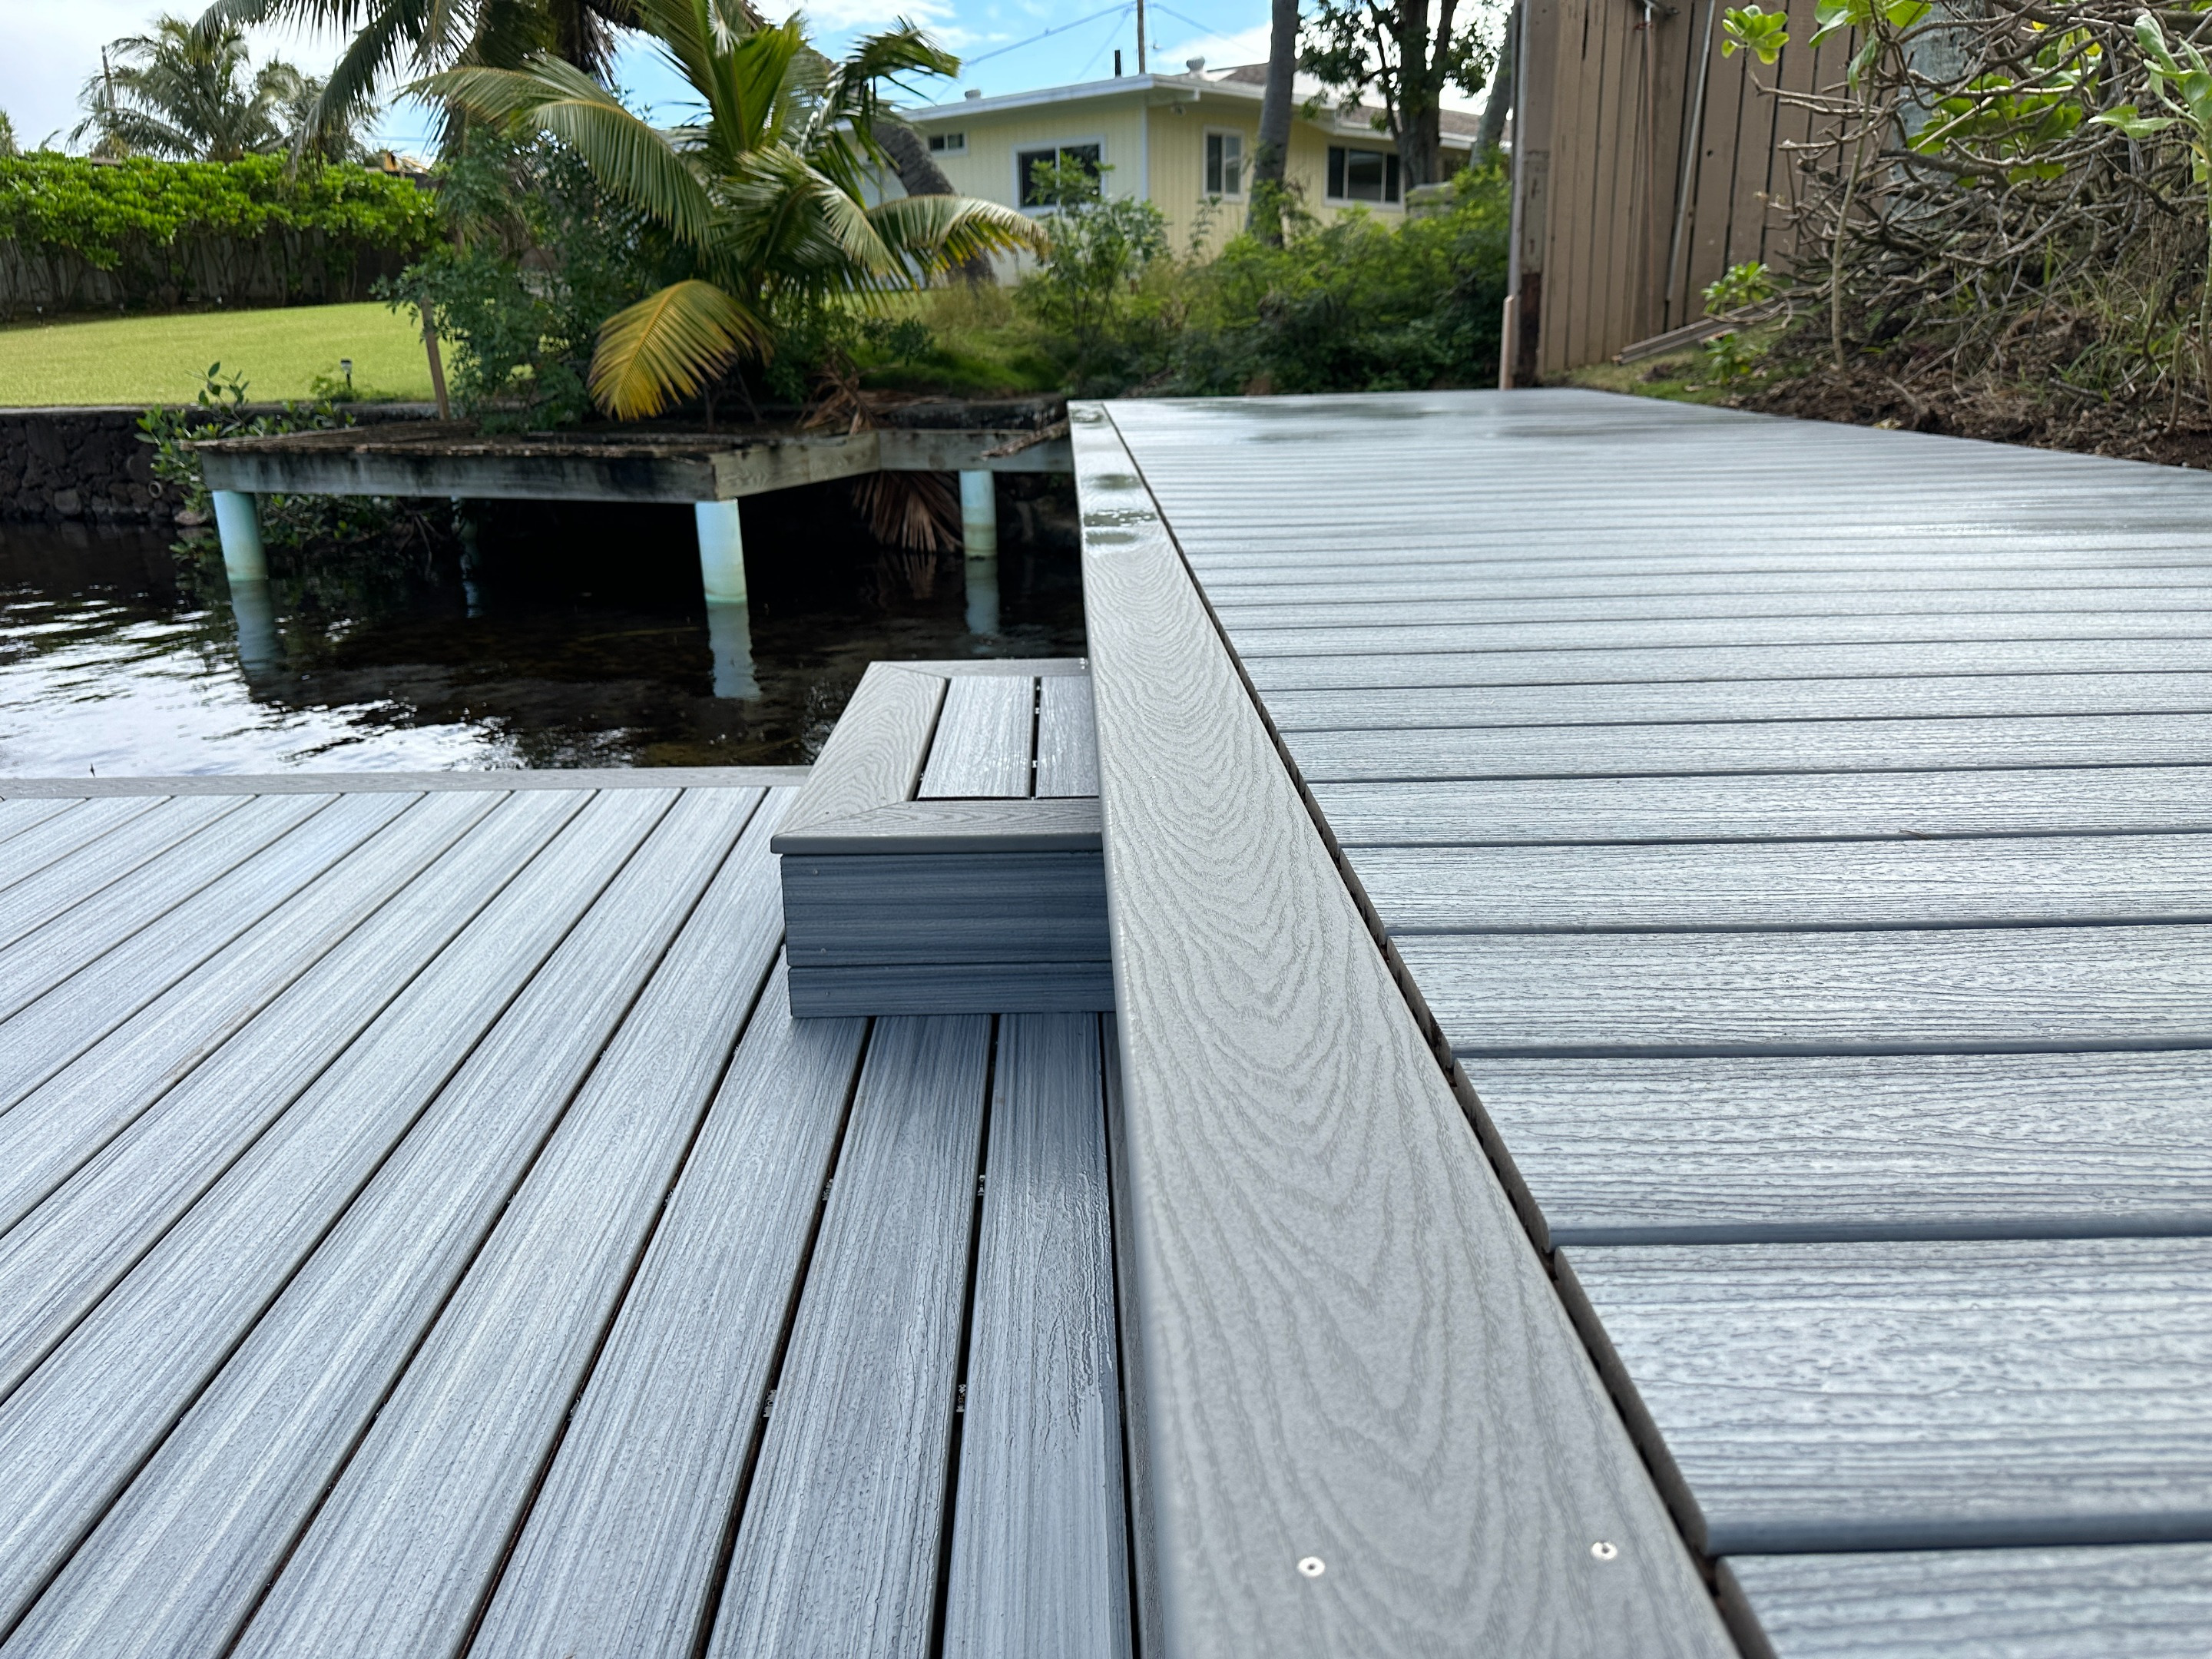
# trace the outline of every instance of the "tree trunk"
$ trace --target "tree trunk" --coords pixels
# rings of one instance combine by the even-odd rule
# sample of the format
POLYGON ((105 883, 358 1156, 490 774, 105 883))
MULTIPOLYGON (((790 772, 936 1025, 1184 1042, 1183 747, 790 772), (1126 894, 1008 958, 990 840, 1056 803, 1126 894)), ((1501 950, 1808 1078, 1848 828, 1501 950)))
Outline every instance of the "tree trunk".
POLYGON ((1499 149, 1507 117, 1516 96, 1516 57, 1524 0, 1517 0, 1509 15, 1496 68, 1479 126, 1474 157, 1478 163, 1491 159, 1499 149))
MULTIPOLYGON (((1404 190, 1435 182, 1441 178, 1440 74, 1431 64, 1429 10, 1425 0, 1402 0, 1397 9, 1397 41, 1399 51, 1399 95, 1396 113, 1404 190)), ((1447 10, 1445 23, 1448 36, 1449 15, 1447 10)))
POLYGON ((1292 116, 1293 77, 1297 50, 1299 0, 1273 0, 1269 58, 1260 120, 1257 151, 1253 162, 1248 229, 1255 235, 1279 247, 1284 240, 1282 199, 1292 116))
MULTIPOLYGON (((903 189, 908 196, 948 196, 957 194, 947 177, 931 158, 926 143, 914 129, 895 120, 879 119, 874 128, 873 137, 892 162, 903 189)), ((981 255, 974 255, 957 269, 966 281, 978 284, 994 280, 990 262, 981 255)))

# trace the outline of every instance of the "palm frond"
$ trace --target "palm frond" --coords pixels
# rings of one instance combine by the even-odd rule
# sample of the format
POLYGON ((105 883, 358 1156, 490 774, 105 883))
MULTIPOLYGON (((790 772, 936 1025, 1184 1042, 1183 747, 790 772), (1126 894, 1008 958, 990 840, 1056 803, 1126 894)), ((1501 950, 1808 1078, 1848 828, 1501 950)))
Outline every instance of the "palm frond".
POLYGON ((975 257, 1020 250, 1041 255, 1049 248, 1049 231, 1043 223, 999 204, 958 196, 904 196, 867 210, 869 219, 884 244, 929 275, 957 268, 975 257))
POLYGON ((428 77, 410 88, 443 98, 455 106, 489 120, 528 120, 571 145, 611 194, 665 224, 680 240, 703 247, 714 239, 715 213, 705 185, 663 135, 577 69, 548 54, 539 54, 520 70, 465 67, 428 77))
POLYGON ((601 327, 589 374, 590 391, 601 407, 619 419, 638 419, 657 414, 672 402, 690 394, 743 353, 765 354, 769 337, 764 322, 744 304, 710 283, 693 279, 675 283, 611 317, 601 327))

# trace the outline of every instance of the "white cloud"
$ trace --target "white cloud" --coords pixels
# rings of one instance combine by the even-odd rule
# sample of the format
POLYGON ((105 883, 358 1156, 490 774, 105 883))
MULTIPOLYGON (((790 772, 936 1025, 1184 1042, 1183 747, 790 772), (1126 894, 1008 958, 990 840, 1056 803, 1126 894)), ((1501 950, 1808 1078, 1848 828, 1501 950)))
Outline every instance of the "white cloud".
MULTIPOLYGON (((115 40, 147 32, 164 14, 196 17, 204 8, 204 0, 0 0, 0 35, 9 48, 0 58, 0 106, 12 118, 19 142, 31 146, 58 132, 59 143, 83 115, 77 97, 85 82, 100 72, 101 46, 115 40)), ((322 74, 335 59, 343 37, 293 28, 256 28, 247 34, 256 61, 273 54, 284 57, 311 73, 322 74)))

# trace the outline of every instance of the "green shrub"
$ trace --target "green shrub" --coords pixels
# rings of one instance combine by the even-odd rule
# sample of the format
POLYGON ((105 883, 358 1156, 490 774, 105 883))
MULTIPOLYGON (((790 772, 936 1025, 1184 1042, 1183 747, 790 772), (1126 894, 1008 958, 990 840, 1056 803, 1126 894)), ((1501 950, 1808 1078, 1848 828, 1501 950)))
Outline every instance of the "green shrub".
POLYGON ((684 270, 661 234, 605 196, 574 153, 549 138, 513 142, 478 131, 471 134, 467 149, 441 169, 441 192, 452 240, 437 245, 378 290, 395 308, 429 309, 446 343, 451 389, 459 409, 495 428, 571 424, 592 408, 586 378, 600 325, 607 318, 684 270))
POLYGON ((1510 235, 1510 197, 1503 167, 1492 166, 1461 172, 1442 210, 1396 223, 1358 210, 1292 237, 1280 248, 1240 235, 1210 264, 1182 268, 1156 301, 1166 349, 1157 383, 1161 390, 1196 396, 1265 390, 1285 393, 1396 390, 1495 384, 1510 235))
POLYGON ((244 298, 248 291, 283 301, 321 295, 345 281, 364 252, 414 253, 435 240, 438 211, 432 198, 408 180, 351 164, 290 167, 283 157, 255 156, 225 163, 129 159, 114 164, 43 152, 0 159, 0 251, 6 254, 6 286, 19 301, 36 291, 52 309, 81 301, 91 272, 103 273, 124 302, 143 304, 244 298))
POLYGON ((1033 176, 1041 199, 1053 206, 1050 246, 1039 269, 1021 279, 1016 301, 1036 321, 1065 360, 1073 390, 1084 394, 1119 389, 1127 380, 1145 338, 1147 308, 1137 304, 1134 289, 1140 278, 1169 253, 1164 215, 1150 201, 1106 197, 1102 176, 1113 169, 1071 160, 1039 167, 1033 176))

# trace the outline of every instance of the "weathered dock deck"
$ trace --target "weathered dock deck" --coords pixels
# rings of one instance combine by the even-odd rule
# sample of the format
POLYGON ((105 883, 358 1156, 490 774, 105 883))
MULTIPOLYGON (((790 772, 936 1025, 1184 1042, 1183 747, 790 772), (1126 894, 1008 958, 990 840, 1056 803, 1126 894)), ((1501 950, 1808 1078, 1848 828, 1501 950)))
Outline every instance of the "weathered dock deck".
MULTIPOLYGON (((2149 466, 1570 392, 1113 405, 1093 451, 1127 447, 1116 520, 1162 519, 1454 1079, 1686 1537, 1710 1560, 1745 1645, 1790 1655, 2202 1654, 2212 1642, 2212 477, 2149 466)), ((1097 640, 1103 750, 1112 752, 1109 644, 1097 640)), ((1116 866, 1120 779, 1104 781, 1109 881, 1116 866)), ((1613 1652, 1662 1650, 1625 1632, 1613 1652)))
POLYGON ((1494 1654, 1568 1659, 2199 1656, 2212 1647, 2212 477, 1569 392, 1078 406, 1070 443, 1084 505, 1088 661, 881 669, 818 771, 0 781, 0 1656, 69 1655, 1308 1656, 1494 1654), (793 952, 923 995, 937 967, 1053 1011, 791 1018, 775 836, 785 831, 793 952), (1099 861, 1113 1012, 1097 1005, 1099 861), (989 919, 1039 930, 1023 951, 996 951, 989 919))

